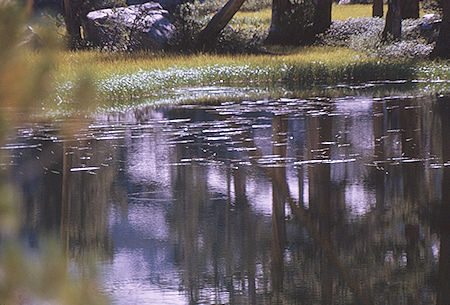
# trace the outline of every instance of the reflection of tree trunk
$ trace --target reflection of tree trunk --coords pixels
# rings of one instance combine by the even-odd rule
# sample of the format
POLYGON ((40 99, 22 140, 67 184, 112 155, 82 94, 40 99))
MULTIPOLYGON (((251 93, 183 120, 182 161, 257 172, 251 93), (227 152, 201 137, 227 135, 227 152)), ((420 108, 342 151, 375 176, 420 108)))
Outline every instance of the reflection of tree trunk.
MULTIPOLYGON (((273 168, 272 197, 273 201, 272 210, 272 245, 271 249, 272 255, 271 268, 272 286, 275 304, 280 301, 280 295, 283 290, 284 266, 284 249, 286 241, 285 216, 285 197, 284 190, 287 186, 285 161, 280 161, 277 167, 273 168)), ((285 160, 287 152, 287 136, 288 124, 286 116, 276 116, 273 118, 272 133, 272 140, 273 144, 272 149, 273 154, 277 155, 285 160)))
MULTIPOLYGON (((400 118, 403 131, 402 138, 402 155, 408 158, 417 159, 421 158, 420 150, 421 144, 420 125, 421 127, 419 111, 414 100, 405 100, 401 105, 401 109, 400 118)), ((422 202, 423 194, 421 191, 423 177, 419 173, 424 173, 423 162, 411 162, 402 165, 403 179, 404 200, 407 206, 410 216, 417 215, 419 209, 418 204, 422 202)), ((419 227, 418 220, 413 217, 413 219, 407 219, 405 226, 405 238, 407 243, 406 247, 408 268, 416 269, 419 258, 419 227)))
MULTIPOLYGON (((441 203, 440 214, 440 221, 439 225, 440 229, 440 241, 439 264, 437 291, 437 305, 446 305, 450 304, 450 291, 448 287, 450 280, 450 263, 449 259, 450 255, 450 166, 444 166, 443 170, 441 203)), ((442 146, 443 150, 442 155, 443 162, 450 162, 450 138, 448 134, 450 131, 450 108, 448 105, 448 100, 444 101, 441 101, 441 112, 440 110, 442 128, 441 132, 442 140, 442 146)))
POLYGON ((305 168, 303 167, 299 167, 298 172, 298 181, 299 195, 298 202, 299 206, 304 207, 304 186, 305 168))
POLYGON ((401 35, 401 15, 400 0, 389 0, 388 5, 388 9, 386 17, 385 26, 382 35, 383 39, 386 40, 391 38, 394 39, 400 39, 401 35))
POLYGON ((63 155, 62 188, 62 198, 61 205, 62 203, 61 214, 61 239, 64 251, 68 254, 69 253, 70 225, 70 210, 71 206, 70 201, 71 196, 70 191, 70 180, 69 178, 70 174, 70 170, 72 166, 72 156, 69 152, 69 142, 65 141, 63 144, 63 155))
MULTIPOLYGON (((384 144, 384 104, 381 102, 373 102, 373 119, 374 141, 374 152, 376 161, 382 161, 385 159, 384 144)), ((385 185, 385 171, 383 167, 377 167, 375 174, 376 198, 376 206, 378 211, 382 212, 384 209, 385 185)))
POLYGON ((372 13, 373 17, 383 17, 384 14, 383 9, 383 0, 374 0, 373 5, 373 11, 372 13))
POLYGON ((233 255, 232 240, 231 215, 230 215, 232 207, 231 200, 231 169, 228 165, 227 170, 227 201, 225 219, 225 252, 226 274, 226 279, 227 277, 226 286, 228 292, 230 304, 234 304, 234 292, 233 275, 234 271, 233 266, 233 255))
POLYGON ((419 18, 419 0, 401 0, 401 15, 402 19, 413 18, 419 18))
POLYGON ((247 204, 246 189, 246 177, 245 168, 242 166, 237 165, 237 167, 233 169, 234 191, 235 189, 235 205, 238 206, 243 206, 247 204))
MULTIPOLYGON (((195 169, 195 165, 189 166, 180 166, 176 167, 176 179, 174 183, 174 198, 176 198, 176 214, 175 219, 180 220, 176 223, 178 236, 181 258, 181 263, 183 267, 183 284, 186 290, 190 304, 196 304, 199 298, 199 274, 197 268, 198 260, 201 260, 197 239, 199 207, 202 200, 202 192, 198 190, 198 185, 202 175, 196 175, 195 169)), ((185 154, 184 153, 185 147, 182 145, 177 145, 176 156, 177 161, 181 160, 185 154)))
POLYGON ((270 44, 281 44, 288 43, 291 38, 289 34, 286 23, 285 19, 286 13, 291 5, 290 0, 273 0, 272 7, 272 14, 271 23, 268 36, 265 43, 270 44))
POLYGON ((208 47, 217 40, 218 35, 233 17, 240 8, 245 1, 246 0, 229 0, 214 16, 205 28, 198 34, 197 40, 200 46, 204 46, 208 47))
MULTIPOLYGON (((309 232, 311 237, 318 243, 330 262, 351 290, 361 305, 362 304, 369 305, 373 304, 368 287, 361 289, 361 283, 351 274, 346 266, 342 263, 333 246, 329 241, 322 239, 315 223, 310 215, 303 207, 298 205, 292 197, 289 190, 288 186, 275 179, 274 171, 270 169, 266 169, 265 173, 272 181, 272 182, 278 189, 282 191, 283 196, 296 217, 301 220, 303 224, 309 232)), ((254 149, 256 145, 249 135, 244 138, 249 139, 243 142, 244 146, 253 149, 248 151, 252 163, 256 165, 258 160, 263 157, 259 149, 254 149)), ((233 127, 237 127, 240 125, 232 124, 233 127)), ((271 234, 275 234, 273 230, 271 234)), ((265 279, 262 280, 266 283, 265 279)), ((312 130, 309 127, 308 130, 312 130)))
MULTIPOLYGON (((330 164, 316 164, 309 169, 310 208, 319 226, 319 232, 320 238, 326 242, 331 244, 331 225, 333 217, 333 207, 331 203, 331 187, 330 164)), ((319 117, 308 117, 308 129, 310 133, 308 140, 308 150, 311 159, 330 159, 330 154, 329 147, 322 144, 324 142, 330 142, 332 137, 332 121, 328 115, 324 115, 319 117)), ((320 260, 321 286, 322 304, 332 304, 333 300, 333 280, 332 267, 326 252, 321 251, 320 260)))
POLYGON ((255 253, 257 245, 256 242, 255 229, 257 225, 255 219, 251 214, 250 208, 249 206, 245 206, 240 210, 240 214, 242 218, 242 223, 243 229, 240 233, 244 235, 244 244, 242 245, 244 256, 244 269, 246 269, 246 276, 248 283, 248 291, 249 297, 248 304, 256 304, 256 253, 255 253))

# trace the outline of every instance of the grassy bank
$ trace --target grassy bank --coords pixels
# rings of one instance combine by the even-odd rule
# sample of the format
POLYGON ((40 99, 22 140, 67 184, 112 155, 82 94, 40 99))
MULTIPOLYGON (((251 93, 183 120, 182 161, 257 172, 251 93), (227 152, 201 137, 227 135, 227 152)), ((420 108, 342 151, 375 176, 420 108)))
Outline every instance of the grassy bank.
MULTIPOLYGON (((229 44, 241 51, 241 47, 253 43, 257 44, 258 54, 242 54, 238 52, 231 55, 225 55, 196 53, 187 55, 144 52, 132 53, 101 52, 96 50, 71 52, 59 50, 54 57, 55 67, 52 78, 56 88, 45 108, 60 112, 70 111, 74 104, 84 103, 86 109, 122 109, 139 104, 181 102, 198 97, 188 87, 223 86, 254 88, 247 90, 240 90, 224 93, 224 98, 243 98, 276 97, 278 93, 261 91, 255 87, 275 84, 280 88, 286 85, 299 90, 309 90, 315 86, 333 86, 337 84, 347 84, 389 80, 403 80, 416 81, 414 86, 427 93, 449 93, 449 62, 434 62, 424 59, 417 59, 418 46, 423 46, 423 55, 433 46, 429 43, 418 44, 423 38, 414 31, 417 27, 410 21, 404 23, 406 40, 392 45, 379 43, 379 35, 384 23, 382 19, 363 17, 371 15, 371 5, 333 5, 333 17, 335 21, 329 31, 319 39, 320 46, 306 47, 263 47, 260 40, 270 25, 271 10, 264 6, 255 11, 244 11, 237 14, 231 23, 233 29, 228 28, 228 41, 220 44, 229 44), (78 89, 93 83, 89 91, 78 89), (397 55, 398 50, 406 50, 410 53, 397 55), (252 38, 255 32, 258 38, 252 38)), ((27 59, 31 65, 41 62, 39 53, 28 52, 27 59)), ((260 6, 255 0, 252 7, 260 6)), ((282 89, 278 95, 285 94, 282 89)))
MULTIPOLYGON (((171 97, 176 90, 187 87, 216 86, 254 86, 264 84, 284 83, 307 89, 315 85, 330 85, 342 83, 358 83, 383 80, 416 80, 420 83, 437 83, 433 90, 437 92, 448 92, 448 83, 439 80, 449 80, 450 68, 447 62, 413 61, 380 61, 347 48, 329 47, 305 47, 301 48, 274 48, 270 50, 278 55, 225 55, 203 54, 181 55, 141 53, 135 54, 118 53, 113 54, 94 51, 72 52, 59 52, 56 57, 56 68, 53 77, 57 86, 50 108, 70 110, 72 102, 72 97, 79 81, 87 77, 94 82, 96 91, 94 101, 90 102, 91 110, 98 106, 103 109, 119 109, 142 103, 180 101, 171 97)), ((39 55, 34 53, 28 58, 31 62, 39 60, 39 55)), ((265 93, 255 91, 254 97, 265 93)))

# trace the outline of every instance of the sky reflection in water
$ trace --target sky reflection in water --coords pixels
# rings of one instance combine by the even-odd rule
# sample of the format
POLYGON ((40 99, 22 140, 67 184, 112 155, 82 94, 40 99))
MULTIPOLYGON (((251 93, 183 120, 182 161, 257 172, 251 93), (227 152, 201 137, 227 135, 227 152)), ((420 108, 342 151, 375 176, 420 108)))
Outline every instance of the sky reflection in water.
POLYGON ((448 263, 438 254, 449 249, 449 233, 442 218, 448 217, 449 161, 449 126, 450 108, 448 99, 347 97, 334 99, 286 99, 222 103, 218 105, 145 108, 122 114, 111 114, 98 117, 71 138, 58 133, 59 125, 38 123, 23 125, 8 145, 0 149, 11 151, 10 163, 1 166, 9 168, 23 195, 26 208, 23 225, 23 235, 33 246, 41 233, 57 233, 75 261, 82 263, 86 253, 95 253, 104 289, 116 304, 248 304, 435 304, 449 295, 438 285, 448 283, 448 263))

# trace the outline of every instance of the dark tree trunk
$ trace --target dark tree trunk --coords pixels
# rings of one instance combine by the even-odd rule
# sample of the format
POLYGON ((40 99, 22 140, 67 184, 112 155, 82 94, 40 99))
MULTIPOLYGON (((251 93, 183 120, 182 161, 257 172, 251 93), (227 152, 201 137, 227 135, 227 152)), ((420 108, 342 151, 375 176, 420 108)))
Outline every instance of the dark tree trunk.
POLYGON ((290 36, 287 27, 285 19, 285 14, 289 8, 290 8, 291 4, 289 0, 273 0, 272 9, 272 17, 271 24, 268 36, 265 42, 267 44, 284 44, 289 43, 290 36))
POLYGON ((197 38, 197 41, 200 47, 205 47, 207 48, 214 44, 218 36, 223 29, 229 22, 240 8, 245 1, 246 0, 229 0, 214 16, 204 29, 200 32, 197 38))
POLYGON ((373 17, 383 17, 384 13, 383 0, 374 0, 373 5, 373 17))
POLYGON ((330 27, 332 19, 331 18, 332 4, 332 0, 313 0, 313 2, 315 6, 314 21, 313 20, 314 26, 314 33, 316 34, 321 33, 325 31, 330 27))
POLYGON ((419 0, 401 0, 401 13, 402 19, 413 18, 417 19, 418 17, 419 19, 419 0))
POLYGON ((68 45, 70 49, 74 49, 78 48, 81 42, 81 33, 80 29, 81 25, 80 12, 80 5, 81 5, 80 1, 65 0, 63 1, 64 11, 64 18, 66 26, 66 29, 68 37, 68 45))
POLYGON ((401 13, 400 0, 389 0, 388 4, 388 8, 384 30, 382 34, 383 39, 386 40, 391 38, 394 39, 400 39, 401 35, 401 13))
POLYGON ((443 12, 443 17, 437 42, 434 51, 433 49, 432 57, 435 58, 440 57, 438 58, 443 58, 450 59, 450 0, 442 0, 443 12))
MULTIPOLYGON (((277 304, 281 302, 284 283, 284 253, 286 242, 286 222, 285 205, 286 201, 285 190, 288 189, 286 175, 286 169, 284 161, 278 161, 279 167, 272 168, 272 220, 271 259, 271 276, 273 303, 277 304)), ((278 155, 284 159, 287 157, 287 144, 288 118, 284 115, 275 115, 272 121, 272 155, 278 155)))

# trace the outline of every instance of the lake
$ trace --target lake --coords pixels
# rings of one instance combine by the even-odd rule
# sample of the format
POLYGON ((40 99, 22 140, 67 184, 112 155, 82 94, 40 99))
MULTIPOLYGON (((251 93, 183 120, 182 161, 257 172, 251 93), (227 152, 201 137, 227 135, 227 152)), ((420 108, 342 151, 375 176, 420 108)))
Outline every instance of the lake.
POLYGON ((11 154, 1 166, 8 171, 23 199, 21 235, 30 249, 39 248, 42 236, 55 236, 77 269, 85 267, 89 257, 94 259, 103 293, 109 296, 114 304, 443 304, 449 299, 450 263, 450 97, 415 97, 404 94, 399 96, 374 97, 369 95, 299 99, 256 100, 210 104, 138 108, 129 112, 102 114, 88 120, 59 120, 24 123, 0 150, 11 154))

